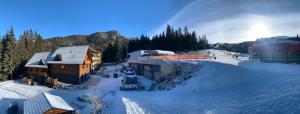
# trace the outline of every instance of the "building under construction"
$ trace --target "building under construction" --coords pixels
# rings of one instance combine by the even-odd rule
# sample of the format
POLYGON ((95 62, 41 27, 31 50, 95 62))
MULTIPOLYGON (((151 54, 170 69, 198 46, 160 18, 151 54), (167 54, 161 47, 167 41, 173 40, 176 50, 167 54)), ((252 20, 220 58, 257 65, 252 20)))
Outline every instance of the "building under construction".
MULTIPOLYGON (((212 59, 212 57, 208 56, 187 55, 175 55, 171 54, 173 55, 169 55, 151 56, 147 56, 131 58, 128 60, 129 66, 130 67, 136 70, 137 75, 141 75, 149 78, 153 80, 162 80, 170 76, 175 76, 176 74, 180 74, 183 65, 181 65, 184 63, 178 63, 177 60, 187 60, 206 59, 212 59)), ((186 67, 193 67, 193 65, 184 65, 186 67)))

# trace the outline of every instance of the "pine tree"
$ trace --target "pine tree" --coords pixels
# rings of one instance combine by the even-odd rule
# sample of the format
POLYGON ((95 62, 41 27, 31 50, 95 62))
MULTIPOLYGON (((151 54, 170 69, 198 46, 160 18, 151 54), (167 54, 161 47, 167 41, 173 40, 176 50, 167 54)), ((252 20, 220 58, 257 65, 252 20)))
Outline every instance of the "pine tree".
POLYGON ((3 65, 2 61, 3 51, 2 52, 3 48, 3 40, 1 36, 0 38, 0 42, 1 40, 0 45, 0 82, 2 80, 3 76, 3 75, 2 72, 3 74, 2 69, 2 63, 3 65))
POLYGON ((13 60, 16 60, 16 53, 14 52, 15 50, 15 37, 14 32, 12 26, 7 33, 4 40, 3 41, 2 57, 1 60, 1 75, 2 75, 0 80, 2 80, 3 81, 8 79, 8 76, 11 76, 11 78, 13 74, 12 73, 15 66, 15 61, 13 60))
POLYGON ((150 49, 157 49, 175 51, 187 51, 191 50, 204 49, 208 48, 208 42, 205 35, 197 37, 197 33, 195 31, 191 32, 190 33, 186 25, 183 30, 179 27, 178 29, 173 29, 169 24, 166 29, 166 30, 159 34, 154 35, 150 41, 150 38, 144 35, 141 35, 140 37, 130 40, 129 41, 128 48, 129 52, 136 51, 134 50, 148 49, 151 47, 150 49))
POLYGON ((44 51, 44 46, 45 46, 42 38, 41 35, 39 35, 36 31, 34 34, 34 47, 35 51, 34 49, 35 52, 40 52, 44 51))
POLYGON ((123 49, 122 51, 122 46, 119 38, 117 38, 115 42, 114 49, 115 56, 114 54, 113 58, 114 56, 114 61, 119 62, 121 61, 123 52, 122 53, 123 49))
POLYGON ((109 42, 108 46, 103 53, 103 56, 102 61, 107 62, 112 62, 114 58, 114 46, 110 43, 109 42))
MULTIPOLYGON (((2 49, 3 47, 2 47, 2 40, 3 40, 2 37, 0 36, 0 61, 2 56, 2 49)), ((0 67, 0 69, 2 68, 0 67)), ((0 65, 1 66, 1 64, 0 65)), ((1 62, 0 62, 1 63, 1 62)))

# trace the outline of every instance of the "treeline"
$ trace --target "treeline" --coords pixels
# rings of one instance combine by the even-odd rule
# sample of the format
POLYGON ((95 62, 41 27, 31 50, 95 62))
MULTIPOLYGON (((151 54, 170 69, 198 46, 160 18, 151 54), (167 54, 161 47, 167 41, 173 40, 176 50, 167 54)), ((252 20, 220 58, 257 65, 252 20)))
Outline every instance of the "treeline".
POLYGON ((246 41, 248 42, 234 43, 236 44, 226 43, 219 43, 213 44, 213 47, 212 48, 220 50, 223 50, 235 52, 246 54, 248 53, 248 49, 253 43, 253 41, 246 41))
POLYGON ((127 43, 122 40, 121 39, 117 37, 118 38, 116 38, 114 43, 109 43, 107 47, 104 51, 103 53, 102 60, 104 62, 121 62, 123 60, 127 57, 127 53, 126 46, 127 48, 127 43))
POLYGON ((34 53, 44 51, 44 42, 41 36, 37 32, 33 32, 31 29, 26 31, 20 36, 19 40, 16 40, 13 28, 11 26, 10 28, 4 36, 0 38, 1 43, 0 44, 0 81, 4 81, 13 78, 18 78, 19 75, 24 72, 24 66, 29 59, 31 58, 34 53))
POLYGON ((190 32, 186 26, 185 26, 183 30, 179 27, 178 29, 175 29, 169 25, 168 25, 165 31, 159 34, 155 35, 151 38, 148 36, 142 35, 139 37, 132 39, 129 40, 128 51, 131 52, 137 50, 146 50, 150 49, 152 50, 156 49, 161 50, 180 51, 187 51, 205 49, 209 48, 208 39, 207 41, 206 35, 200 35, 199 37, 195 31, 190 32))

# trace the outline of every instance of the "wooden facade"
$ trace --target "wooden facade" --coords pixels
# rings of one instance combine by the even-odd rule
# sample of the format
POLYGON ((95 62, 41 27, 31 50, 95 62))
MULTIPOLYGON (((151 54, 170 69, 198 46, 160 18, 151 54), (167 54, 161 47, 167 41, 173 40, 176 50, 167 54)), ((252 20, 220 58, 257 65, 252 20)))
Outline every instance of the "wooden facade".
POLYGON ((102 55, 100 51, 95 50, 94 52, 93 50, 92 64, 91 68, 92 66, 92 70, 96 70, 97 68, 97 66, 98 68, 101 63, 101 61, 102 55))
POLYGON ((26 69, 28 74, 30 77, 28 77, 28 79, 32 79, 34 81, 39 83, 40 84, 44 84, 44 80, 49 76, 48 73, 48 68, 31 67, 30 67, 29 67, 26 69))
POLYGON ((25 70, 27 70, 27 74, 28 73, 31 75, 44 77, 48 77, 48 68, 41 68, 31 67, 33 68, 30 67, 25 70))
POLYGON ((42 84, 44 84, 45 79, 49 78, 49 77, 53 79, 57 79, 62 82, 66 83, 75 84, 79 84, 83 82, 88 79, 88 75, 92 69, 93 51, 95 51, 91 48, 87 46, 82 46, 84 47, 78 47, 75 49, 73 49, 75 47, 70 47, 71 49, 66 49, 67 47, 60 49, 60 51, 65 50, 63 49, 69 50, 70 53, 59 52, 55 53, 57 54, 51 53, 42 53, 37 57, 31 57, 36 59, 26 66, 27 72, 34 81, 36 81, 42 84), (38 65, 33 63, 37 63, 35 61, 39 61, 38 65), (42 54, 48 54, 47 56, 43 56, 42 54), (85 47, 85 50, 81 49, 85 47), (74 53, 71 53, 73 50, 74 53), (46 59, 50 58, 50 60, 46 59), (49 62, 45 62, 45 60, 47 61, 49 62), (44 58, 42 59, 39 58, 44 58))
POLYGON ((49 75, 54 78, 57 78, 58 80, 66 83, 79 84, 83 82, 88 79, 87 75, 90 73, 91 69, 91 59, 89 55, 86 55, 85 59, 83 63, 84 64, 49 64, 49 75))

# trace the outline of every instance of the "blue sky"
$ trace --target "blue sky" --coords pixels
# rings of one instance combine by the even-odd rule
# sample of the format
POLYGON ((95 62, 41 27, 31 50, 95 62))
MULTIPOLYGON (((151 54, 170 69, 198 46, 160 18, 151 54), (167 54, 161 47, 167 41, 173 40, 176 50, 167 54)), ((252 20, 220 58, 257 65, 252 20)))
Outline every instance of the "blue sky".
POLYGON ((260 38, 276 36, 296 36, 297 32, 300 34, 300 0, 0 0, 0 34, 4 34, 9 26, 13 26, 18 37, 24 30, 31 28, 39 33, 46 38, 57 36, 63 36, 77 34, 87 34, 104 31, 115 30, 119 31, 123 35, 129 37, 134 37, 142 34, 153 35, 162 32, 168 23, 176 28, 187 26, 191 30, 195 31, 200 35, 206 34, 210 43, 222 42, 235 43, 245 41, 252 41, 260 38))
POLYGON ((172 25, 176 27, 181 27, 187 25, 191 30, 195 30, 199 34, 206 34, 209 42, 212 43, 221 42, 234 43, 246 41, 252 41, 261 38, 276 36, 295 36, 300 33, 300 0, 195 0, 187 5, 166 22, 161 27, 156 30, 151 32, 152 34, 158 33, 165 29, 165 26, 168 24, 172 25))
POLYGON ((14 28, 17 36, 25 30, 31 28, 39 33, 45 38, 57 36, 62 36, 76 34, 89 34, 95 32, 114 30, 118 31, 122 34, 129 37, 137 36, 143 33, 146 34, 150 31, 157 29, 180 10, 193 0, 0 0, 0 33, 3 35, 11 24, 14 28))

